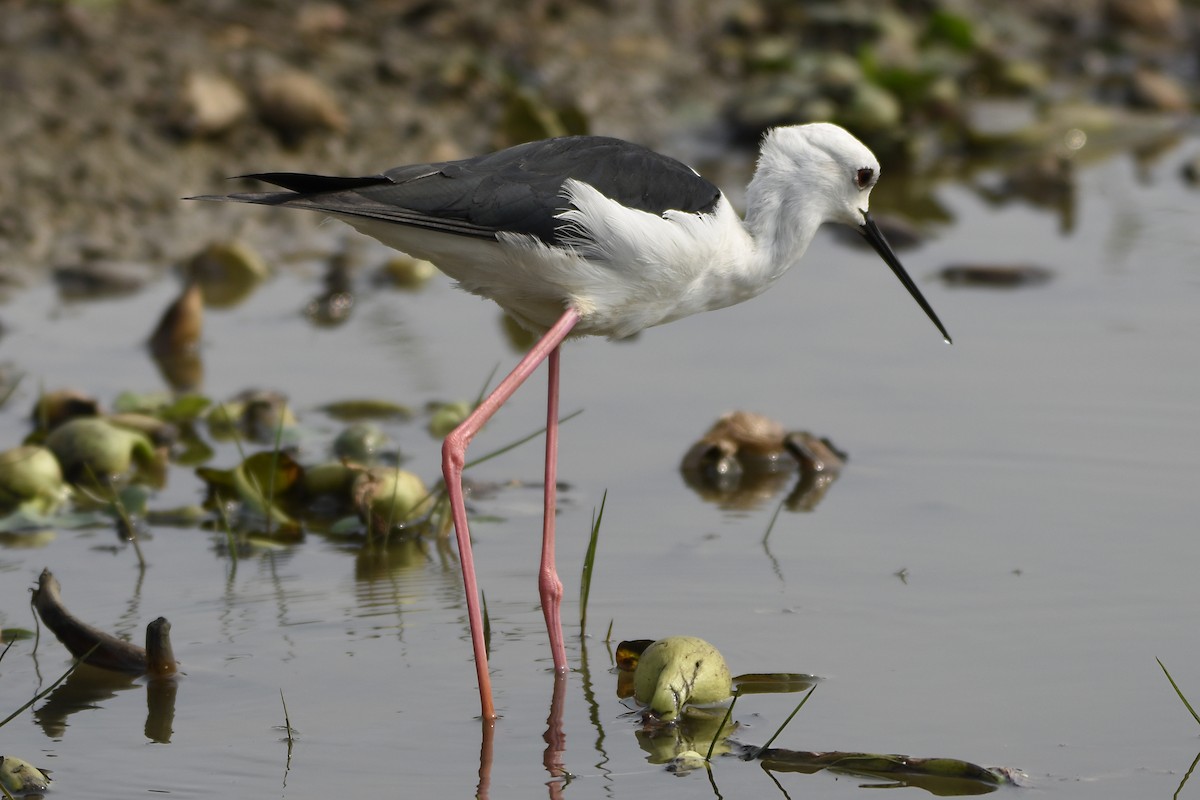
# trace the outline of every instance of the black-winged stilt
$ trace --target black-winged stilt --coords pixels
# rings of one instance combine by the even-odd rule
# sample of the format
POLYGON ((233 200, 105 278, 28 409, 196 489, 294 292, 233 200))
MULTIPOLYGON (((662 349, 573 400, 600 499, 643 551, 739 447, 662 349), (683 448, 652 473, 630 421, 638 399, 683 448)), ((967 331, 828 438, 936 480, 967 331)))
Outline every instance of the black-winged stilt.
POLYGON ((760 294, 800 260, 821 223, 836 222, 856 228, 875 249, 948 341, 949 334, 890 248, 868 211, 868 199, 881 171, 877 159, 862 143, 837 125, 818 123, 771 129, 763 139, 756 172, 747 189, 744 222, 718 188, 681 162, 620 139, 586 136, 539 140, 466 160, 402 166, 368 177, 336 177, 291 173, 248 174, 287 191, 196 197, 314 210, 335 216, 391 247, 434 263, 466 290, 491 299, 541 338, 508 376, 443 443, 443 468, 460 554, 483 716, 495 718, 462 484, 466 448, 476 433, 544 360, 549 368, 543 538, 539 589, 556 671, 568 670, 559 611, 562 589, 553 561, 560 344, 570 335, 602 335, 617 339, 694 313, 734 305, 760 294))

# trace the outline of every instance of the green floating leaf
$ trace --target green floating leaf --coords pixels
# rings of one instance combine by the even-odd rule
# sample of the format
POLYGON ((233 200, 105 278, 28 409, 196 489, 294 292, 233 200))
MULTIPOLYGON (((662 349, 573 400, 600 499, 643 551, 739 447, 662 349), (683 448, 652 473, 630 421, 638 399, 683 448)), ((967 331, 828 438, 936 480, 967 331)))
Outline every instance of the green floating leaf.
POLYGON ((260 536, 255 536, 251 535, 246 537, 245 542, 246 546, 256 551, 280 551, 287 550, 292 544, 285 541, 280 541, 260 536))
POLYGON ((0 630, 0 642, 6 643, 17 641, 30 640, 36 638, 36 633, 28 629, 18 628, 4 628, 0 630))
POLYGON ((327 534, 333 536, 351 536, 361 534, 363 522, 356 516, 347 516, 338 519, 325 530, 327 534))
POLYGON ((129 391, 122 391, 113 402, 113 410, 117 413, 140 413, 154 415, 162 408, 169 404, 172 400, 171 393, 164 391, 160 392, 140 393, 129 391))
POLYGON ((170 404, 159 411, 158 416, 164 420, 177 423, 194 421, 202 417, 212 403, 210 399, 204 396, 196 394, 185 394, 177 398, 170 404))
POLYGON ((240 401, 230 400, 213 406, 205 416, 210 436, 217 440, 222 441, 240 438, 239 428, 241 417, 245 412, 246 404, 240 401))
POLYGON ((189 422, 200 418, 212 402, 209 398, 193 392, 177 396, 168 392, 137 393, 126 391, 117 396, 113 404, 113 412, 124 414, 142 414, 152 416, 163 421, 175 423, 189 422))
POLYGON ((105 511, 97 510, 47 514, 38 510, 19 506, 14 512, 0 518, 0 532, 12 534, 31 534, 39 532, 52 532, 56 529, 78 529, 110 526, 113 518, 105 511))
POLYGON ((267 496, 279 497, 291 489, 302 476, 303 469, 291 456, 284 452, 272 451, 263 451, 249 456, 235 471, 235 483, 240 476, 251 484, 254 491, 267 496))
POLYGON ((173 451, 172 459, 174 463, 183 466, 197 466, 204 463, 213 457, 215 452, 206 440, 199 435, 191 423, 182 423, 179 432, 179 440, 173 451))
POLYGON ((459 401, 438 404, 433 407, 428 427, 430 434, 436 438, 444 438, 468 417, 474 407, 470 402, 459 401))
POLYGON ((998 768, 985 768, 969 762, 946 758, 919 758, 902 755, 830 751, 826 752, 795 751, 777 748, 754 751, 750 756, 757 758, 765 769, 772 771, 814 773, 824 770, 885 780, 890 784, 923 788, 936 796, 973 795, 992 792, 1002 785, 1014 785, 1016 771, 998 768))
POLYGON ((211 493, 219 497, 239 500, 245 509, 264 516, 273 524, 277 524, 288 530, 297 528, 296 524, 284 510, 281 504, 285 495, 302 479, 303 469, 287 452, 263 451, 250 456, 235 468, 228 470, 221 470, 203 467, 197 468, 196 474, 208 484, 211 493))
POLYGON ((410 419, 417 414, 411 407, 389 401, 369 399, 354 399, 335 402, 320 407, 319 410, 338 420, 349 422, 371 419, 378 419, 399 418, 405 420, 410 419))
POLYGON ((200 505, 187 505, 178 507, 163 509, 146 509, 145 518, 147 524, 155 526, 189 528, 196 527, 208 519, 208 514, 200 505))
POLYGON ((732 679, 733 686, 739 694, 794 693, 808 690, 822 679, 811 675, 795 673, 763 673, 761 674, 746 674, 737 676, 732 679))

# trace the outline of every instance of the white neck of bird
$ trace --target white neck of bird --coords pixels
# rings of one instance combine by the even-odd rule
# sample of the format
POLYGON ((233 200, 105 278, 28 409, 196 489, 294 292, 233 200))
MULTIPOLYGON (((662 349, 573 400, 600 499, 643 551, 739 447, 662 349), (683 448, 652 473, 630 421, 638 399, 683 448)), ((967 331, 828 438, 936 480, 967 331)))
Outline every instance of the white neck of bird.
POLYGON ((767 165, 760 165, 746 191, 746 210, 744 225, 754 240, 756 270, 770 281, 777 279, 800 260, 826 215, 819 201, 812 197, 805 201, 797 190, 794 175, 785 175, 767 165))

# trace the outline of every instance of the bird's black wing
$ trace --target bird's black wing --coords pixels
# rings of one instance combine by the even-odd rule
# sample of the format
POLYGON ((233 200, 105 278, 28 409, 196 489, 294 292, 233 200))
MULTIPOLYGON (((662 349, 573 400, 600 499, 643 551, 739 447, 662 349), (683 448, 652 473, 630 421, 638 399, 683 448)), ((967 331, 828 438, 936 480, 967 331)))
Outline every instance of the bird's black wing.
POLYGON ((563 184, 569 177, 587 184, 623 205, 658 215, 670 210, 698 213, 712 210, 720 196, 718 188, 682 163, 641 146, 613 138, 584 136, 557 138, 528 143, 471 159, 399 167, 375 176, 345 178, 289 173, 266 173, 249 176, 283 187, 289 192, 238 194, 213 198, 303 208, 360 217, 473 237, 492 238, 499 232, 530 234, 549 244, 559 243, 564 222, 556 216, 569 205, 563 194, 563 184))

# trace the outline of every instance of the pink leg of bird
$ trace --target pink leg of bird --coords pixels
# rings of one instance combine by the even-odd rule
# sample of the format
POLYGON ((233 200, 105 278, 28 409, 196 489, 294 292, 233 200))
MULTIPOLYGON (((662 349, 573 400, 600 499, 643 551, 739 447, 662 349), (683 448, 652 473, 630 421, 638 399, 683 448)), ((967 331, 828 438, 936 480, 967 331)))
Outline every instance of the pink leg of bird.
MULTIPOLYGON (((548 585, 545 564, 547 553, 553 558, 553 529, 554 481, 550 479, 556 472, 557 406, 558 348, 579 320, 578 312, 568 309, 489 396, 445 439, 443 446, 443 470, 460 556, 483 718, 496 719, 488 669, 481 611, 462 486, 462 479, 466 450, 475 435, 544 360, 551 359, 552 373, 549 388, 548 407, 553 415, 547 426, 546 519, 544 523, 543 568, 538 580, 544 608, 548 605, 545 595, 548 585), (544 540, 549 536, 549 549, 544 540)), ((545 611, 557 671, 565 671, 566 664, 560 624, 551 624, 549 611, 545 611)), ((551 598, 557 623, 557 599, 551 598)), ((552 566, 549 575, 557 583, 552 566)), ((557 593, 561 597, 561 584, 557 593)))
POLYGON ((548 356, 548 388, 544 490, 543 542, 539 572, 539 594, 550 642, 553 661, 556 672, 561 674, 567 672, 567 664, 560 612, 563 587, 556 570, 555 545, 558 420, 559 374, 560 347, 556 347, 548 356))

